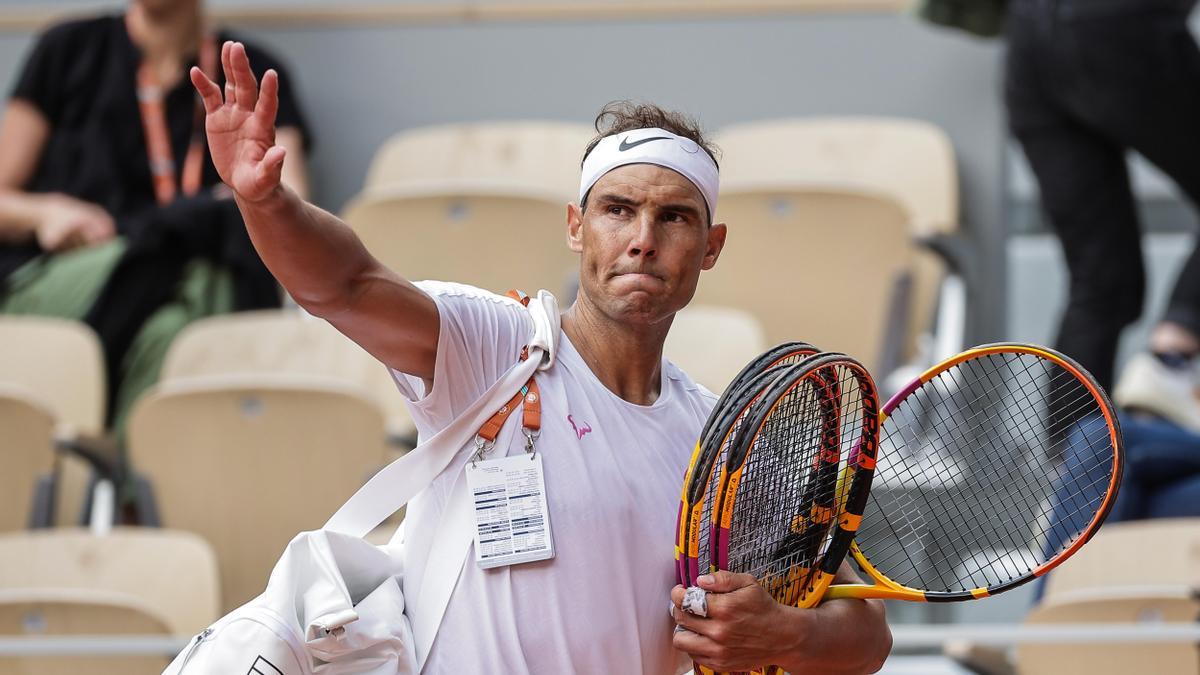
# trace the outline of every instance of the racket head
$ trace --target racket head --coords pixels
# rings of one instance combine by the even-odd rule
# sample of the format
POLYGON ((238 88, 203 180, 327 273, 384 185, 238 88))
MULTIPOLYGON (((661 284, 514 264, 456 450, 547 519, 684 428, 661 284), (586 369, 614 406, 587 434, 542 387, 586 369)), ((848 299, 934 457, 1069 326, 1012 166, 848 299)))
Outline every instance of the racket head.
POLYGON ((814 606, 832 579, 849 548, 860 521, 870 487, 878 434, 878 403, 873 379, 860 363, 842 354, 819 354, 787 368, 755 403, 732 440, 714 507, 716 515, 710 536, 714 567, 752 574, 778 602, 801 607, 814 606), (836 517, 818 516, 820 509, 836 509, 836 517), (838 482, 847 481, 842 492, 838 482))
POLYGON ((1040 577, 1074 554, 1100 527, 1115 501, 1124 463, 1124 446, 1113 404, 1092 376, 1075 361, 1049 348, 1021 343, 998 343, 973 348, 932 367, 886 402, 881 411, 879 463, 864 522, 851 552, 855 560, 876 583, 871 587, 830 588, 829 597, 877 597, 936 602, 967 600, 998 594, 1040 577))
MULTIPOLYGON (((713 471, 722 465, 726 439, 738 414, 744 412, 745 405, 740 403, 750 390, 751 381, 759 381, 763 373, 783 364, 792 363, 818 352, 815 347, 805 342, 793 341, 779 344, 756 357, 737 374, 723 392, 709 415, 693 453, 683 483, 676 531, 675 552, 678 582, 685 586, 693 585, 700 568, 697 561, 702 542, 692 534, 691 523, 707 523, 702 499, 708 490, 713 471)), ((760 391, 766 386, 761 384, 753 391, 760 391)))

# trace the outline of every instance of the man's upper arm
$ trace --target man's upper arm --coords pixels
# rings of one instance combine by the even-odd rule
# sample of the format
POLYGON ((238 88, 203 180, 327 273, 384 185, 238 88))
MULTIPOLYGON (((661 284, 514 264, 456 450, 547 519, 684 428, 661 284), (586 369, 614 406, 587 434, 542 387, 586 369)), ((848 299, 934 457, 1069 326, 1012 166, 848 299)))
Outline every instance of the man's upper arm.
POLYGON ((7 189, 19 190, 24 188, 31 178, 39 162, 50 132, 49 122, 39 109, 33 104, 20 98, 15 98, 9 101, 0 125, 0 190, 7 189))
POLYGON ((439 335, 439 312, 434 300, 422 290, 375 261, 352 281, 352 289, 344 306, 330 312, 320 314, 336 328, 390 368, 430 381, 434 375, 439 335))

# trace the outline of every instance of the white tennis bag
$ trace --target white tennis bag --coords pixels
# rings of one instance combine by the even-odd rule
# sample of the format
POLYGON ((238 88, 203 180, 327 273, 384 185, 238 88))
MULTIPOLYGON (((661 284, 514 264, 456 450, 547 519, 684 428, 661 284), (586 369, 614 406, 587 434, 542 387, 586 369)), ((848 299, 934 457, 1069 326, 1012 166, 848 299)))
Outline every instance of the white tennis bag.
POLYGON ((430 484, 465 446, 474 442, 476 431, 539 370, 552 366, 559 332, 559 313, 552 294, 542 290, 528 305, 535 326, 528 359, 518 363, 449 426, 376 474, 318 531, 301 533, 290 542, 271 574, 265 592, 198 634, 164 671, 164 675, 240 674, 255 675, 416 675, 425 661, 474 537, 465 478, 459 476, 430 545, 404 547, 398 534, 388 546, 375 546, 362 538, 430 484), (407 607, 403 586, 404 559, 428 555, 426 579, 407 607))

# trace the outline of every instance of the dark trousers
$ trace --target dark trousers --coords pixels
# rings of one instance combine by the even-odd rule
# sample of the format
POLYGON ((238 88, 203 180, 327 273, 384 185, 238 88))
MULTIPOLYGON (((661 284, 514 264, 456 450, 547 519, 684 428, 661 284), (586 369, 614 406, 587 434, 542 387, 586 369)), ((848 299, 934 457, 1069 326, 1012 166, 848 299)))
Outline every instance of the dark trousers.
MULTIPOLYGON (((1013 0, 1009 7, 1006 97, 1010 126, 1025 151, 1040 188, 1042 204, 1062 245, 1070 275, 1069 300, 1059 328, 1056 346, 1091 371, 1105 388, 1111 388, 1116 348, 1121 331, 1142 314, 1146 276, 1140 241, 1140 227, 1126 163, 1126 150, 1136 150, 1172 178, 1194 204, 1200 204, 1200 52, 1186 24, 1191 0, 1013 0)), ((1200 334, 1200 250, 1194 248, 1178 277, 1164 318, 1200 334)))

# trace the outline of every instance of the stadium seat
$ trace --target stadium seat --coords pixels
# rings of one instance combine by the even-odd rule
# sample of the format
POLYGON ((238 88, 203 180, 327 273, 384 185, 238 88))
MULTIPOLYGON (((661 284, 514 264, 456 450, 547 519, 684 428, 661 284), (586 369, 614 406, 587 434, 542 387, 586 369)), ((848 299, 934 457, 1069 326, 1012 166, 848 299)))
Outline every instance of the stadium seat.
POLYGON ((849 353, 873 369, 882 362, 885 335, 897 280, 908 273, 911 257, 907 215, 898 203, 882 195, 796 188, 781 190, 746 191, 722 194, 717 219, 729 223, 728 243, 714 269, 703 273, 694 302, 735 307, 748 311, 763 323, 769 344, 792 340, 804 340, 826 350, 849 353))
POLYGON ((579 266, 577 256, 566 247, 566 202, 507 190, 492 193, 448 187, 427 189, 397 189, 354 202, 343 215, 368 248, 382 263, 411 280, 431 279, 462 282, 500 293, 515 288, 531 293, 543 288, 558 293, 570 286, 579 266))
POLYGON ((150 479, 157 511, 164 526, 200 533, 215 549, 222 578, 221 610, 228 611, 260 593, 276 559, 297 532, 319 528, 385 459, 383 415, 379 408, 356 389, 324 378, 279 374, 271 376, 218 376, 165 381, 135 405, 128 427, 129 458, 136 472, 150 479))
POLYGON ((1043 597, 1048 603, 1060 595, 1097 588, 1134 587, 1145 584, 1156 585, 1168 584, 1200 589, 1200 518, 1140 520, 1105 524, 1083 548, 1048 575, 1043 597))
MULTIPOLYGON (((61 440, 98 436, 104 432, 106 377, 102 351, 97 335, 83 323, 63 319, 33 316, 0 315, 0 382, 9 396, 24 396, 33 405, 49 413, 54 420, 55 438, 61 440)), ((38 481, 38 511, 31 520, 38 525, 56 524, 69 525, 78 524, 82 515, 91 470, 85 461, 67 452, 56 466, 54 487, 50 481, 50 474, 26 475, 22 480, 38 481), (49 501, 52 490, 54 499, 49 501)), ((21 509, 22 526, 26 524, 23 505, 21 509)), ((46 453, 52 452, 52 446, 46 446, 46 453)))
MULTIPOLYGON (((85 529, 63 528, 0 534, 0 592, 12 599, 33 598, 35 590, 46 600, 62 601, 71 597, 86 599, 81 593, 102 593, 128 598, 127 605, 142 607, 164 624, 169 634, 183 636, 198 632, 218 617, 218 580, 214 550, 199 537, 191 533, 153 528, 114 528, 107 535, 95 536, 85 529)), ((102 626, 91 632, 103 633, 102 626)))
POLYGON ((677 313, 664 346, 664 355, 687 373, 694 380, 719 395, 739 371, 752 359, 766 349, 767 343, 762 325, 752 314, 740 309, 694 303, 677 313))
POLYGON ((173 341, 164 360, 160 382, 200 376, 240 375, 248 377, 286 373, 332 378, 361 389, 362 394, 375 400, 384 412, 389 437, 398 444, 412 447, 416 432, 404 402, 404 397, 397 389, 386 367, 323 320, 295 310, 265 310, 213 316, 191 323, 173 341))
POLYGON ((38 477, 50 474, 54 459, 54 432, 55 418, 49 410, 27 394, 27 390, 0 381, 0 428, 3 432, 4 469, 0 472, 0 531, 7 531, 28 527, 38 477))
MULTIPOLYGON (((926 122, 897 118, 845 117, 768 120, 725 127, 715 137, 722 150, 722 212, 727 196, 768 193, 782 194, 793 190, 838 192, 890 197, 906 215, 906 230, 910 239, 887 264, 900 264, 906 273, 895 280, 896 311, 873 337, 878 342, 865 353, 854 354, 879 367, 879 379, 906 363, 910 366, 896 375, 902 383, 928 365, 962 349, 965 318, 965 287, 961 274, 964 265, 962 243, 955 236, 959 230, 958 178, 953 148, 945 132, 926 122)), ((863 257, 853 263, 855 269, 879 263, 877 258, 863 257)), ((824 348, 848 351, 839 344, 829 344, 824 348)), ((891 233, 882 235, 892 242, 891 233)))
POLYGON ((370 165, 363 189, 363 197, 400 188, 424 188, 457 184, 459 193, 475 193, 477 188, 490 186, 490 190, 529 192, 532 188, 560 205, 577 198, 579 168, 585 146, 596 133, 589 125, 546 121, 501 121, 443 125, 411 129, 393 136, 377 152, 370 165))
MULTIPOLYGON (((145 604, 126 594, 76 589, 65 591, 34 589, 28 591, 0 591, 0 638, 85 636, 90 637, 170 635, 169 629, 161 617, 145 604)), ((74 655, 0 655, 0 675, 73 675, 84 672, 95 675, 155 675, 162 672, 169 661, 168 656, 78 654, 74 655)))
MULTIPOLYGON (((1063 673, 1086 673, 1090 675, 1126 675, 1130 673, 1200 673, 1200 653, 1193 642, 1157 642, 1139 643, 1094 641, 1051 644, 1026 643, 1018 645, 1015 652, 1018 674, 1023 675, 1059 675, 1063 673)), ((1161 586, 1132 590, 1094 588, 1063 592, 1039 605, 1026 618, 1025 625, 1051 627, 1056 624, 1113 623, 1140 623, 1152 626, 1170 623, 1193 625, 1200 615, 1200 598, 1196 597, 1194 587, 1166 587, 1161 586)), ((1124 574, 1131 574, 1133 570, 1125 569, 1124 574)))

